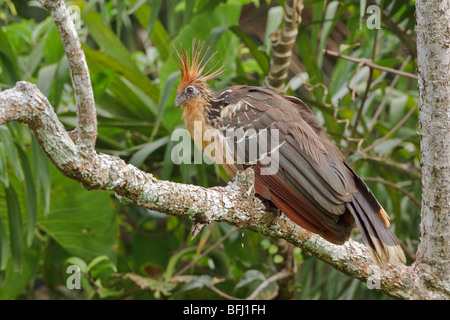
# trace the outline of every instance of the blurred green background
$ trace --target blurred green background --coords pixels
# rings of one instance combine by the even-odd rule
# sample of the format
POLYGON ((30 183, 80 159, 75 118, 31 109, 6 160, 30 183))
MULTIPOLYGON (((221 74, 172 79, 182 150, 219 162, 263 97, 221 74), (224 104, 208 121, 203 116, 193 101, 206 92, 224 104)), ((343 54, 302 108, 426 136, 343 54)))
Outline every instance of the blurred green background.
MULTIPOLYGON (((246 298, 265 280, 289 266, 295 271, 292 276, 265 288, 257 297, 264 299, 388 299, 385 295, 367 288, 366 284, 346 276, 297 248, 252 232, 217 223, 209 225, 192 241, 189 235, 191 220, 149 211, 130 203, 122 203, 111 193, 85 190, 77 183, 66 178, 51 164, 26 126, 18 123, 10 123, 0 128, 0 299, 223 299, 227 297, 246 298), (67 266, 77 264, 81 271, 81 289, 67 289, 67 266)), ((181 110, 173 105, 176 87, 180 80, 177 65, 170 53, 181 44, 188 49, 193 38, 203 40, 217 54, 209 64, 223 63, 226 73, 209 84, 216 90, 237 84, 261 85, 268 72, 271 52, 269 35, 282 25, 284 1, 247 0, 211 1, 185 0, 65 1, 73 15, 90 70, 98 117, 97 151, 119 156, 128 162, 163 179, 209 187, 226 184, 228 180, 221 168, 213 165, 173 164, 169 157, 175 143, 170 140, 172 130, 183 126, 181 110)), ((365 67, 354 62, 324 54, 324 48, 357 58, 371 59, 375 64, 416 74, 414 22, 414 1, 334 1, 310 0, 305 3, 289 75, 287 93, 303 99, 323 123, 332 139, 342 150, 357 173, 363 177, 392 218, 392 228, 402 241, 410 264, 416 250, 420 217, 420 150, 417 129, 417 83, 414 79, 365 67), (378 17, 366 12, 366 7, 375 4, 381 10, 378 17), (381 28, 371 28, 372 19, 379 19, 381 28)), ((47 97, 68 131, 76 126, 75 103, 67 61, 53 20, 37 1, 0 0, 0 90, 11 88, 20 80, 34 82, 47 97)), ((352 237, 361 240, 356 230, 352 237)))

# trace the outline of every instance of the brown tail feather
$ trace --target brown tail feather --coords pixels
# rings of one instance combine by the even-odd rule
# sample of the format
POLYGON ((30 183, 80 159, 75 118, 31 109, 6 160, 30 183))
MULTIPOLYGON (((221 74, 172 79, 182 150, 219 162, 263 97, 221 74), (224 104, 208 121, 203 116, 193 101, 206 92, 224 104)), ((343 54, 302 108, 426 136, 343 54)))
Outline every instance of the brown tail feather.
POLYGON ((402 250, 394 234, 382 223, 378 213, 371 208, 365 205, 360 204, 366 200, 359 194, 356 194, 353 202, 348 204, 347 207, 354 218, 356 224, 362 235, 364 241, 367 245, 373 261, 381 267, 389 263, 396 265, 407 262, 402 250))
POLYGON ((387 214, 365 183, 353 172, 359 193, 354 194, 354 200, 347 204, 347 208, 354 218, 356 224, 362 235, 364 242, 368 245, 370 253, 373 259, 380 267, 390 263, 395 265, 407 262, 404 253, 400 246, 396 237, 389 228, 389 223, 387 214))

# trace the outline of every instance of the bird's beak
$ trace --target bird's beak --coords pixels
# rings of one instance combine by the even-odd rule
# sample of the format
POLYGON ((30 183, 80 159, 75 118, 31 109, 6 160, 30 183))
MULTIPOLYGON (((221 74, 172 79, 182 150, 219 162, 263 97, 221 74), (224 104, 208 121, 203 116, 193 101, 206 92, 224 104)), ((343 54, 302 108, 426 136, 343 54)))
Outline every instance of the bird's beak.
POLYGON ((177 94, 176 96, 175 103, 175 107, 178 107, 184 104, 186 101, 187 100, 185 95, 181 94, 177 94))

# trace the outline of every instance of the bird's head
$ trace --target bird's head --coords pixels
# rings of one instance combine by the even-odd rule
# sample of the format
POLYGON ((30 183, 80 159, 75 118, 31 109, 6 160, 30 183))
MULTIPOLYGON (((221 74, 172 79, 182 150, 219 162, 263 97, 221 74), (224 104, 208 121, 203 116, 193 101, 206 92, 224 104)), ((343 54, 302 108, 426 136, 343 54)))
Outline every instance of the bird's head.
POLYGON ((176 59, 181 72, 181 82, 177 90, 175 105, 176 107, 185 106, 192 103, 197 105, 200 99, 206 99, 209 91, 207 81, 216 77, 222 73, 224 69, 220 68, 213 72, 214 67, 207 72, 203 72, 205 67, 212 58, 214 57, 215 53, 208 58, 207 59, 208 49, 204 50, 204 42, 197 42, 193 39, 191 53, 190 53, 183 49, 182 44, 180 47, 180 52, 175 49, 178 59, 176 59))

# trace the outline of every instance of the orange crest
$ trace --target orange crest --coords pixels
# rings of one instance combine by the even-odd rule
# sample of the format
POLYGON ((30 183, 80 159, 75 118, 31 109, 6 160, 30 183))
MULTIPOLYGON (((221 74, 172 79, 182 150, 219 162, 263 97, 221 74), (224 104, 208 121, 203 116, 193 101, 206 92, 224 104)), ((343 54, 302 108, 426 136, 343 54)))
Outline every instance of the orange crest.
POLYGON ((181 82, 178 89, 183 89, 193 83, 198 89, 202 89, 206 87, 206 82, 220 75, 224 71, 222 67, 215 71, 213 71, 217 64, 207 71, 208 72, 203 73, 205 67, 208 63, 215 55, 217 52, 213 53, 210 57, 205 60, 205 58, 210 48, 207 48, 203 54, 204 42, 196 41, 195 38, 192 42, 192 49, 191 54, 184 50, 182 45, 180 44, 180 53, 174 48, 179 59, 176 59, 181 72, 181 82))

